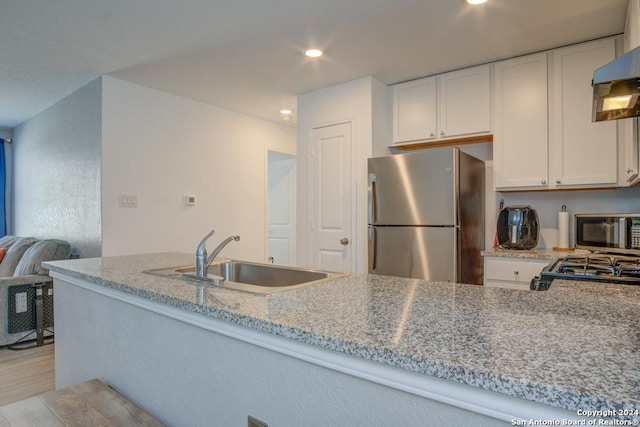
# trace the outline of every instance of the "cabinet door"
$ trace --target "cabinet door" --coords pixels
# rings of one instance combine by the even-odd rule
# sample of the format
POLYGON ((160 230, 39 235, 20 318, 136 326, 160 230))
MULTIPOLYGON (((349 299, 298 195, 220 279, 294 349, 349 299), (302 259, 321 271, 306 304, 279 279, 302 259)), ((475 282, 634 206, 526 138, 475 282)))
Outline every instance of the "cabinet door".
POLYGON ((393 142, 397 143, 411 141, 434 139, 436 136, 436 81, 435 77, 430 77, 395 85, 393 89, 394 95, 394 131, 393 142))
POLYGON ((438 76, 439 96, 439 138, 456 137, 473 134, 490 133, 490 68, 487 64, 448 73, 438 76))
POLYGON ((484 262, 484 285, 490 287, 499 287, 515 289, 529 290, 530 281, 544 269, 552 260, 525 259, 485 257, 484 262))
POLYGON ((497 189, 529 188, 546 188, 548 179, 548 126, 547 67, 547 53, 541 53, 499 62, 494 65, 494 141, 493 145, 494 173, 494 181, 497 189))
POLYGON ((640 131, 638 118, 634 117, 617 121, 618 131, 618 146, 620 157, 620 166, 618 186, 622 187, 636 184, 640 178, 640 155, 638 141, 639 130, 640 131))
POLYGON ((592 122, 592 100, 593 90, 591 84, 594 70, 615 59, 615 40, 610 38, 554 50, 551 55, 553 60, 550 95, 551 99, 550 130, 550 170, 551 186, 557 188, 591 185, 596 186, 608 185, 615 186, 617 181, 617 130, 615 121, 605 122, 592 122))
MULTIPOLYGON (((619 185, 623 186, 632 185, 640 181, 639 136, 640 125, 638 118, 618 120, 618 131, 624 157, 623 168, 619 185)), ((640 0, 630 0, 628 5, 626 26, 624 38, 624 52, 627 52, 639 46, 640 46, 640 0)))
POLYGON ((627 16, 624 39, 625 44, 624 49, 626 53, 636 47, 640 46, 640 0, 630 0, 628 5, 627 16))

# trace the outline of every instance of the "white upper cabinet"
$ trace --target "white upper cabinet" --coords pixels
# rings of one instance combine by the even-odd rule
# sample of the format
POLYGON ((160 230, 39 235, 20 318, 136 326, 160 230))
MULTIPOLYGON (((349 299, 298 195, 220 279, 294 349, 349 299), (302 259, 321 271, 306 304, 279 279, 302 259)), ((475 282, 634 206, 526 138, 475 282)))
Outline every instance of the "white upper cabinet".
POLYGON ((547 68, 547 53, 540 53, 494 63, 494 121, 493 125, 494 137, 494 180, 496 188, 539 188, 544 189, 548 187, 548 125, 547 68))
POLYGON ((640 46, 640 0, 630 0, 628 6, 627 16, 624 39, 625 44, 624 49, 626 53, 636 47, 640 46))
MULTIPOLYGON (((621 171, 619 179, 621 185, 633 185, 640 181, 640 152, 639 147, 640 139, 639 135, 640 127, 640 122, 638 118, 629 118, 620 120, 619 121, 618 127, 620 143, 620 149, 624 154, 621 164, 621 171)), ((626 25, 624 37, 624 52, 627 52, 639 46, 640 46, 640 0, 630 0, 628 6, 626 25)))
POLYGON ((490 133, 490 66, 484 65, 399 84, 393 86, 394 107, 393 114, 393 143, 401 143, 415 141, 424 141, 486 134, 490 133))
POLYGON ((594 70, 615 59, 615 39, 609 38, 558 49, 551 52, 550 109, 549 125, 550 135, 550 185, 554 188, 612 186, 617 185, 617 129, 615 121, 607 122, 592 122, 592 105, 593 89, 591 85, 594 70))
POLYGON ((491 92, 490 81, 490 66, 484 65, 465 69, 444 74, 438 76, 439 100, 438 105, 439 121, 438 137, 443 138, 448 138, 487 133, 491 131, 490 122, 490 96, 491 92))
POLYGON ((618 126, 619 144, 619 149, 621 153, 619 180, 619 186, 628 186, 636 184, 640 179, 640 148, 639 150, 640 120, 636 117, 619 120, 618 126))
POLYGON ((494 177, 497 190, 539 190, 552 189, 614 187, 618 182, 618 145, 616 122, 592 122, 592 80, 594 70, 615 59, 615 38, 608 38, 499 62, 494 65, 494 177))
POLYGON ((436 77, 429 77, 395 85, 393 91, 394 103, 393 116, 393 143, 409 141, 433 139, 436 137, 436 77))

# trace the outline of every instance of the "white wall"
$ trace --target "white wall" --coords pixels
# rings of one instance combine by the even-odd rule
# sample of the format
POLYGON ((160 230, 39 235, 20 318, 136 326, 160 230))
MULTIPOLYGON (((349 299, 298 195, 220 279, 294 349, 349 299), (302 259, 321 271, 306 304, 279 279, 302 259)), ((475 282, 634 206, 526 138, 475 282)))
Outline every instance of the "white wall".
POLYGON ((375 125, 375 130, 378 134, 374 135, 374 114, 376 119, 384 116, 384 107, 379 107, 386 102, 387 91, 380 82, 371 77, 367 77, 300 95, 298 99, 298 158, 297 237, 298 258, 297 262, 299 266, 311 266, 308 254, 309 236, 309 184, 309 149, 311 129, 322 126, 352 120, 353 126, 352 140, 354 144, 353 156, 355 163, 353 190, 355 197, 355 223, 353 227, 355 234, 351 240, 355 242, 357 272, 367 272, 366 210, 367 196, 367 159, 371 157, 373 144, 380 146, 387 131, 379 123, 375 125))
POLYGON ((103 80, 102 175, 102 248, 104 256, 166 251, 194 252, 199 240, 213 227, 217 233, 208 243, 209 250, 229 235, 240 234, 240 242, 233 242, 222 252, 222 256, 257 261, 266 261, 266 180, 267 148, 295 154, 295 129, 105 76, 103 80), (137 196, 137 208, 118 207, 120 194, 137 196), (196 206, 184 206, 183 194, 196 196, 196 206))
POLYGON ((372 78, 373 94, 373 124, 372 147, 372 157, 377 157, 391 155, 391 150, 387 147, 391 145, 393 129, 392 123, 393 111, 393 90, 391 86, 387 86, 372 78))
POLYGON ((59 238, 71 242, 72 251, 83 257, 100 256, 100 139, 101 125, 100 114, 101 80, 96 79, 19 126, 13 131, 13 207, 11 232, 17 235, 44 238, 59 238))

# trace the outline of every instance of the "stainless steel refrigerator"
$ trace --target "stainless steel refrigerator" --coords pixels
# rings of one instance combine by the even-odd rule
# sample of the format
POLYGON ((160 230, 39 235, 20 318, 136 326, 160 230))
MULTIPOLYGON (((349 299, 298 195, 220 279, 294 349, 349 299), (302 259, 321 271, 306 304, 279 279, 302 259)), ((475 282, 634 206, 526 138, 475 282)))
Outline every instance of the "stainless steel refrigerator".
POLYGON ((485 203, 485 166, 483 162, 453 147, 427 149, 417 152, 368 159, 369 197, 368 237, 369 241, 369 272, 375 274, 475 284, 483 284, 483 265, 480 253, 484 247, 485 203))

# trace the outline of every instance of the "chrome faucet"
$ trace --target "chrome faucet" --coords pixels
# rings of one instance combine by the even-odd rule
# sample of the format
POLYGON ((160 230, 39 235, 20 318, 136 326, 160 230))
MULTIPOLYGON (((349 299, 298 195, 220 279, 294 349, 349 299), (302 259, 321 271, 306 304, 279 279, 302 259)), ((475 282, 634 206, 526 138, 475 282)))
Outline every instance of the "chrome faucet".
POLYGON ((208 273, 208 269, 210 265, 224 247, 232 241, 240 241, 240 236, 236 235, 229 237, 220 243, 213 251, 211 255, 207 256, 206 243, 209 238, 215 233, 215 229, 206 235, 198 245, 195 256, 196 264, 196 277, 206 277, 208 273))

